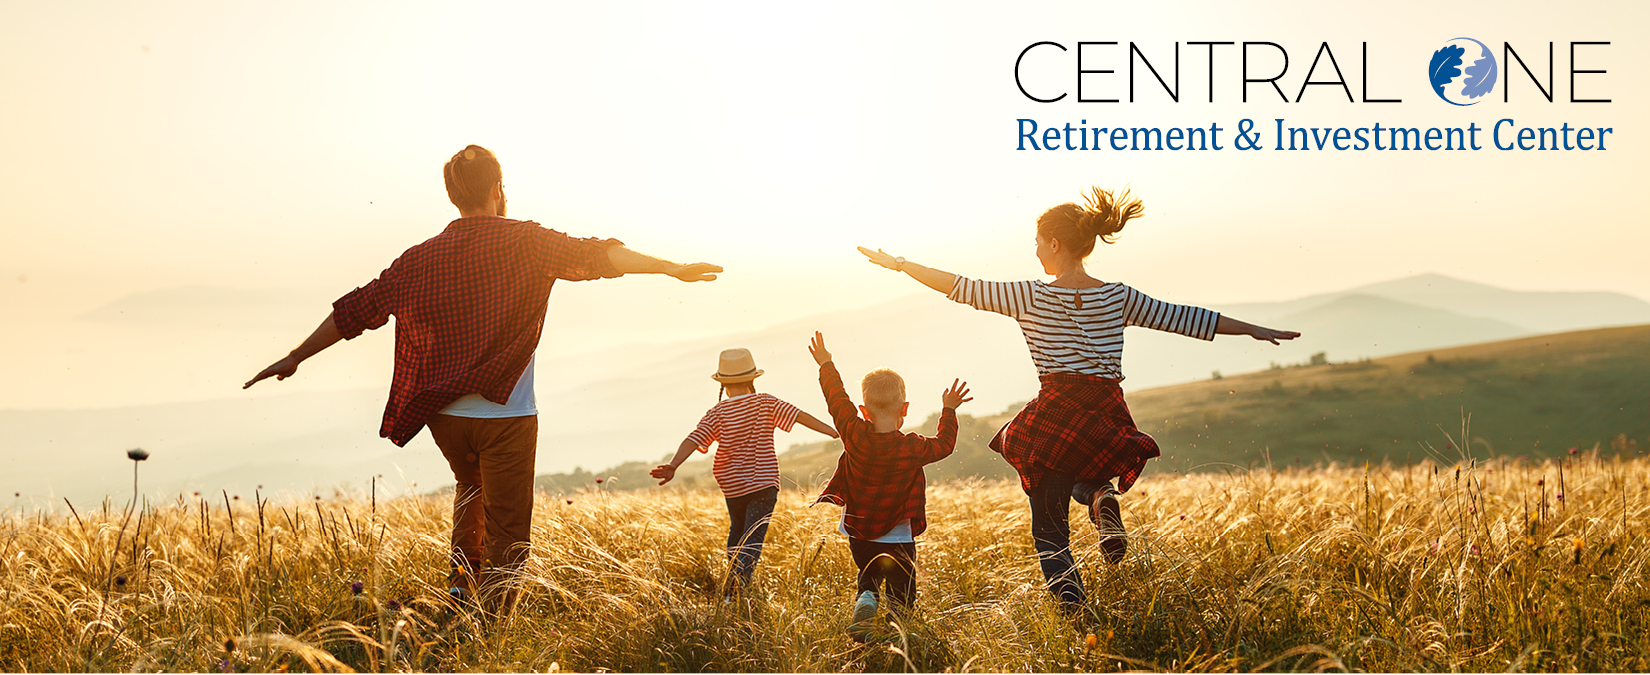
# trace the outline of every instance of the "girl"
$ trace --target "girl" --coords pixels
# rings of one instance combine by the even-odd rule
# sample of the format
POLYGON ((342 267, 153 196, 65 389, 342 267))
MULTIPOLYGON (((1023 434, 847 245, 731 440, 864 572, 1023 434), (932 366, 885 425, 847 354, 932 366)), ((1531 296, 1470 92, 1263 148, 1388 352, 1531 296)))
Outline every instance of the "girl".
POLYGON ((796 422, 834 439, 839 436, 832 427, 770 394, 757 394, 753 381, 765 372, 757 368, 749 349, 737 348, 721 352, 718 372, 712 375, 729 397, 720 401, 704 415, 696 429, 685 438, 672 460, 649 472, 664 486, 695 449, 708 453, 711 443, 718 444, 712 471, 725 497, 731 518, 727 546, 732 566, 726 591, 730 593, 748 584, 760 555, 780 484, 773 435, 775 427, 789 432, 796 422))

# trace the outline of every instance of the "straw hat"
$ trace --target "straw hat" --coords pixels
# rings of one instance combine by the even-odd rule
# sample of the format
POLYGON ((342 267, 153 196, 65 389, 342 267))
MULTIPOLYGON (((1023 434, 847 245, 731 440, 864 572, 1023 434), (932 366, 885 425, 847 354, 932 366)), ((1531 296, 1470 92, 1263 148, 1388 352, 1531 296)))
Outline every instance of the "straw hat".
POLYGON ((756 368, 755 361, 749 350, 744 348, 726 349, 720 353, 718 372, 710 376, 715 380, 724 384, 750 382, 765 372, 761 369, 756 368))

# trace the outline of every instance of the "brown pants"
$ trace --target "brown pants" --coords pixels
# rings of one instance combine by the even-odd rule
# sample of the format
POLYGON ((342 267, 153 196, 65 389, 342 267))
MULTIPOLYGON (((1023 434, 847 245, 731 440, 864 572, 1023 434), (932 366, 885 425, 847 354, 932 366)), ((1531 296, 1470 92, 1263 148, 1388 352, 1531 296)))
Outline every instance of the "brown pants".
MULTIPOLYGON (((456 481, 452 535, 452 586, 470 590, 472 580, 485 569, 489 572, 477 592, 483 595, 498 581, 518 570, 527 557, 533 504, 533 484, 538 424, 536 416, 487 419, 437 415, 428 420, 428 428, 450 465, 456 481)), ((494 608, 507 608, 513 599, 513 591, 488 603, 494 608)))

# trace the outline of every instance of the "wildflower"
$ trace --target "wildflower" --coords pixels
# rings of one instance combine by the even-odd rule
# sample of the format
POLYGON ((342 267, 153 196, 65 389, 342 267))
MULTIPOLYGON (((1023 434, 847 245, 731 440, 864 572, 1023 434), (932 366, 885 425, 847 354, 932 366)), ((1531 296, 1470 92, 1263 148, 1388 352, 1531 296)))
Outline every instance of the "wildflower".
POLYGON ((228 638, 224 643, 224 648, 226 652, 234 652, 237 646, 236 641, 232 638, 228 638))
POLYGON ((1574 540, 1574 553, 1573 564, 1579 565, 1581 562, 1582 553, 1584 546, 1584 539, 1580 537, 1576 537, 1574 540))
POLYGON ((238 495, 234 495, 232 499, 237 501, 241 499, 242 498, 238 495))
POLYGON ((573 500, 572 499, 568 499, 567 498, 566 503, 570 505, 573 504, 573 500))
POLYGON ((1470 553, 1475 556, 1479 556, 1481 552, 1478 545, 1475 544, 1471 546, 1470 553))
POLYGON ((1476 514, 1476 507, 1471 505, 1469 505, 1469 514, 1476 514))
POLYGON ((143 461, 149 458, 149 453, 145 450, 141 448, 134 448, 127 451, 128 458, 134 461, 143 461))
POLYGON ((1544 478, 1541 478, 1537 480, 1536 484, 1539 488, 1539 486, 1544 486, 1545 484, 1544 478))
POLYGON ((114 580, 115 585, 119 587, 124 587, 127 582, 127 578, 123 575, 117 575, 114 580))
MULTIPOLYGON (((1453 444, 1451 443, 1446 443, 1446 449, 1453 449, 1453 444)), ((1459 465, 1457 465, 1457 470, 1459 470, 1459 465)))
POLYGON ((398 600, 394 599, 390 599, 386 604, 386 608, 392 611, 399 611, 402 606, 398 600))
POLYGON ((1085 648, 1088 650, 1092 650, 1096 648, 1098 644, 1098 637, 1093 633, 1089 633, 1084 640, 1085 648))
POLYGON ((1438 542, 1432 542, 1429 547, 1429 553, 1437 553, 1439 546, 1438 542))
POLYGON ((350 588, 352 595, 360 595, 364 589, 364 583, 360 581, 356 581, 350 584, 350 588))
POLYGON ((1571 455, 1578 455, 1578 447, 1570 447, 1567 452, 1571 455))
POLYGON ((199 497, 201 493, 199 491, 195 491, 192 493, 194 497, 199 497))
POLYGON ((1187 516, 1185 515, 1187 514, 1180 514, 1179 517, 1180 520, 1185 520, 1187 516))
POLYGON ((224 673, 232 672, 233 668, 229 660, 227 659, 221 659, 218 666, 220 672, 226 672, 224 673))
POLYGON ((1560 492, 1556 494, 1556 497, 1558 501, 1564 501, 1564 493, 1560 492))
POLYGON ((600 484, 604 482, 604 480, 605 479, 597 477, 599 478, 595 478, 595 483, 600 484))
POLYGON ((314 498, 317 502, 318 501, 322 500, 322 497, 319 495, 315 495, 314 498))

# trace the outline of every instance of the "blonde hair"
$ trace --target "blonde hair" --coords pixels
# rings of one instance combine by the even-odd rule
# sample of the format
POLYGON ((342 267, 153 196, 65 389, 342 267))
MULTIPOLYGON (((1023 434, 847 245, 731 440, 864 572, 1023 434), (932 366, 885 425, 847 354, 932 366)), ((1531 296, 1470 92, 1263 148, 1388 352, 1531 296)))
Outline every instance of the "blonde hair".
POLYGON ((1049 209, 1037 219, 1038 234, 1045 240, 1058 240, 1081 258, 1091 254, 1097 239, 1108 244, 1115 243, 1115 238, 1128 221, 1143 216, 1143 206, 1141 200, 1133 197, 1127 188, 1119 195, 1114 195, 1112 191, 1091 187, 1090 191, 1083 194, 1085 205, 1081 207, 1074 203, 1062 204, 1049 209))
POLYGON ((892 415, 898 413, 900 406, 906 402, 905 384, 902 377, 896 372, 887 368, 880 368, 865 375, 861 383, 863 400, 866 407, 879 413, 892 415))
POLYGON ((492 152, 478 145, 470 145, 454 155, 443 167, 445 185, 451 202, 460 209, 484 207, 494 185, 502 182, 501 164, 492 152))

